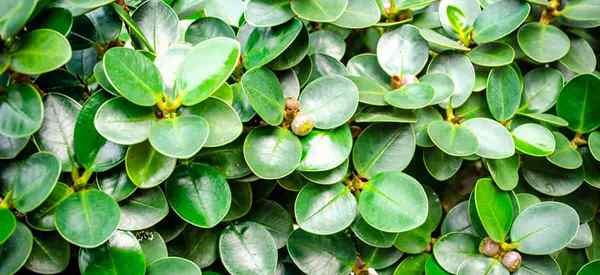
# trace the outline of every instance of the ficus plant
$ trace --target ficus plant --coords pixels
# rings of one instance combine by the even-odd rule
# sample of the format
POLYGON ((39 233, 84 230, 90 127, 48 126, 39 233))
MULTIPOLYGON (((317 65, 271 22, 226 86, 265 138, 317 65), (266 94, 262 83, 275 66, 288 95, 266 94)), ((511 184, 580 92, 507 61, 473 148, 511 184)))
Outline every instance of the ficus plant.
POLYGON ((13 0, 0 3, 0 274, 110 274, 125 275, 198 274, 422 275, 598 275, 600 270, 600 76, 597 70, 600 47, 600 0, 53 0, 13 0))

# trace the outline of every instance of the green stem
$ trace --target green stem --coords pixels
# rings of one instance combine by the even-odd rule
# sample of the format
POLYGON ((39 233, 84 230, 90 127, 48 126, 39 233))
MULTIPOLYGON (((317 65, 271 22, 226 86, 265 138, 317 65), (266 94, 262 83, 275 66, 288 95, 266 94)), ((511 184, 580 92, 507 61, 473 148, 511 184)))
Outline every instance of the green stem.
POLYGON ((72 176, 74 184, 73 189, 78 190, 79 190, 86 186, 89 180, 89 179, 93 173, 93 169, 85 169, 83 173, 80 177, 77 168, 74 168, 72 172, 72 176))
POLYGON ((4 198, 0 203, 0 208, 10 208, 11 203, 12 199, 12 195, 13 195, 12 191, 9 191, 4 198))
POLYGON ((447 121, 453 123, 455 118, 455 117, 452 106, 451 105, 447 105, 449 106, 446 109, 446 117, 447 121))

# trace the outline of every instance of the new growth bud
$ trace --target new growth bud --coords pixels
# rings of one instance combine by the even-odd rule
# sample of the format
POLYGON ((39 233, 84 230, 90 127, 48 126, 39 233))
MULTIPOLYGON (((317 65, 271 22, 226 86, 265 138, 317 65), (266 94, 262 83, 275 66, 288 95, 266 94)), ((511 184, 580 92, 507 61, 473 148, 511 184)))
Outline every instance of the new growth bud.
POLYGON ((500 245, 496 242, 487 237, 481 241, 479 248, 480 253, 489 257, 493 257, 499 254, 500 252, 500 245))
POLYGON ((291 124, 291 128, 294 134, 298 136, 304 136, 310 133, 314 127, 315 123, 314 118, 311 116, 306 114, 300 113, 298 113, 293 120, 291 124))
POLYGON ((513 272, 517 271, 522 263, 522 259, 521 254, 515 251, 510 251, 505 254, 504 255, 502 259, 502 264, 506 267, 508 271, 513 272))
POLYGON ((300 107, 300 103, 297 99, 289 97, 285 99, 285 109, 289 111, 298 111, 300 107))

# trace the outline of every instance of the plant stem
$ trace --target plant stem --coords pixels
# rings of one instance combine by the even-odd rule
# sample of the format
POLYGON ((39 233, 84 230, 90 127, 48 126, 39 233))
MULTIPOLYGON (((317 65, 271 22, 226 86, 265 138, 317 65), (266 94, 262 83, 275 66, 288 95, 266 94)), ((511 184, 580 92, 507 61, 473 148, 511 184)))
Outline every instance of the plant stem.
POLYGON ((505 251, 511 251, 518 248, 519 246, 519 244, 517 243, 510 243, 502 242, 500 245, 502 250, 505 251))
POLYGON ((89 180, 89 179, 93 173, 93 169, 85 169, 83 173, 84 174, 79 175, 79 172, 77 168, 73 168, 71 175, 74 183, 73 188, 75 190, 79 190, 86 186, 89 180))
POLYGON ((454 114, 453 109, 451 105, 449 105, 446 109, 446 118, 448 122, 454 123, 455 118, 456 118, 454 114))
POLYGON ((582 145, 586 145, 587 143, 587 142, 583 136, 583 134, 578 132, 577 132, 573 138, 570 143, 570 146, 575 149, 582 145))
POLYGON ((4 198, 0 203, 0 208, 10 208, 12 200, 12 195, 13 195, 12 191, 9 191, 4 198))

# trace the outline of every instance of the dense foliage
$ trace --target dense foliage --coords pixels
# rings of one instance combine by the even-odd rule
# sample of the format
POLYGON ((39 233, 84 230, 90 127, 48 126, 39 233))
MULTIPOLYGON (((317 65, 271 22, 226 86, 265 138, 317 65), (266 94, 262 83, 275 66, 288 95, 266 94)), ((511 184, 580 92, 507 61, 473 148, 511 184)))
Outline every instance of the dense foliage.
POLYGON ((0 275, 31 272, 43 274, 205 274, 264 275, 275 274, 514 275, 600 275, 600 112, 600 74, 596 71, 600 46, 600 0, 252 0, 7 0, 0 2, 0 275))

